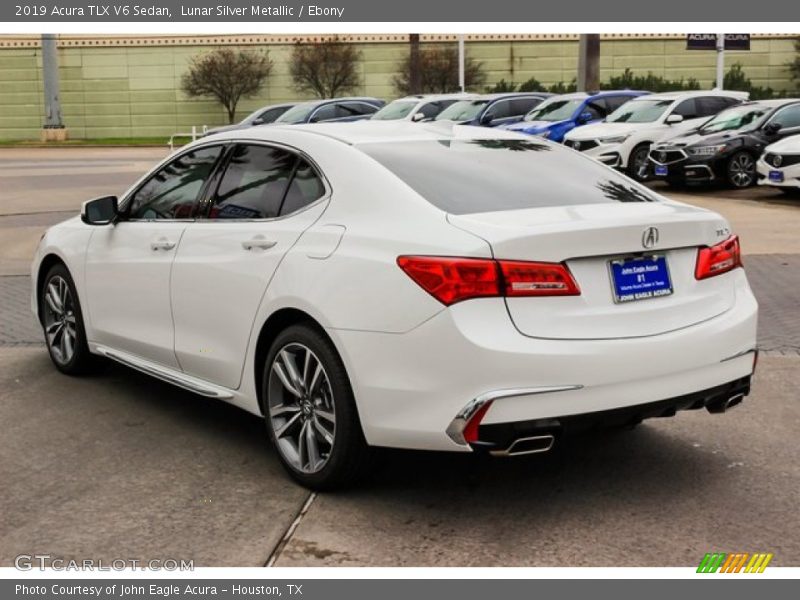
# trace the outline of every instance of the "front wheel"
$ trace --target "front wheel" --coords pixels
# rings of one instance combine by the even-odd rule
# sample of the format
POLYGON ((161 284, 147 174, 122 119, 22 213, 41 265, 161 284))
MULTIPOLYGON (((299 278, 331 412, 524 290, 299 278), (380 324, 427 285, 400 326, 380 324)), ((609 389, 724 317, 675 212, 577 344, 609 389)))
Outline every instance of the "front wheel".
POLYGON ((639 144, 632 151, 628 161, 627 171, 629 176, 640 182, 649 181, 652 177, 652 170, 648 156, 650 148, 650 144, 639 144))
POLYGON ((295 480, 306 487, 316 490, 327 490, 352 484, 366 473, 370 465, 371 451, 364 439, 350 383, 342 361, 329 339, 315 328, 307 325, 294 325, 281 332, 273 343, 264 366, 262 388, 268 434, 284 467, 295 480))
POLYGON ((730 187, 737 189, 743 189, 749 187, 755 183, 756 177, 756 163, 753 157, 748 152, 740 151, 735 154, 729 159, 727 169, 727 181, 730 187))
POLYGON ((39 297, 39 304, 41 308, 41 319, 45 340, 50 357, 57 369, 66 374, 77 375, 92 371, 98 364, 98 358, 91 354, 88 348, 80 302, 70 273, 63 264, 56 264, 46 274, 39 297))

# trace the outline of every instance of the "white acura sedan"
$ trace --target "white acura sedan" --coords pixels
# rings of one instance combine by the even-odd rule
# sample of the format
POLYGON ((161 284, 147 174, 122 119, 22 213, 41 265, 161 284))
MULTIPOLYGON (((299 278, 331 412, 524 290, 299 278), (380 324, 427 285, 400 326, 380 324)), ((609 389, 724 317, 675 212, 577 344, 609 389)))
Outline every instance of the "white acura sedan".
POLYGON ((207 397, 222 399, 265 418, 268 434, 290 476, 310 488, 325 489, 353 482, 369 466, 372 446, 516 455, 547 451, 563 432, 592 426, 627 425, 687 408, 723 412, 748 394, 756 359, 756 304, 742 267, 738 240, 720 215, 665 199, 613 170, 568 148, 509 132, 440 124, 379 127, 332 124, 244 129, 206 137, 175 152, 123 195, 85 202, 80 216, 51 228, 40 242, 33 265, 33 304, 55 366, 66 374, 84 373, 102 356, 207 397))

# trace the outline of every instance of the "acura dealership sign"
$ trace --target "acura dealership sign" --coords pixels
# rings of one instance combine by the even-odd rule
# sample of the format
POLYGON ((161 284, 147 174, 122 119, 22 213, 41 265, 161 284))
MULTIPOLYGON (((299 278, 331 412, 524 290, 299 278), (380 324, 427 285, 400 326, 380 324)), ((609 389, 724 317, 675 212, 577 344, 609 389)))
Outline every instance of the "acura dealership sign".
MULTIPOLYGON (((717 34, 712 33, 708 34, 687 34, 687 50, 712 50, 716 49, 717 39, 717 34)), ((750 50, 750 34, 725 34, 724 50, 750 50)))

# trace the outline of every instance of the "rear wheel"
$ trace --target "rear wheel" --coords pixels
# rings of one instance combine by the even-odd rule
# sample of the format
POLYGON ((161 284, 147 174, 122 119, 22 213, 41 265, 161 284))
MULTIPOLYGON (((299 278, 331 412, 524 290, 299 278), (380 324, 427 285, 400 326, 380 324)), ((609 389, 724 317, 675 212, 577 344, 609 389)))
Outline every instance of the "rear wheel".
POLYGON ((736 189, 741 189, 749 187, 755 183, 756 177, 756 163, 753 157, 748 152, 740 151, 735 154, 729 159, 727 167, 727 181, 730 186, 736 189))
POLYGON ((640 182, 649 181, 652 177, 652 170, 648 159, 650 144, 644 143, 635 147, 631 153, 628 161, 627 172, 630 177, 640 182))
POLYGON ((47 349, 54 364, 61 372, 71 375, 78 375, 92 371, 98 364, 98 358, 89 352, 79 299, 70 273, 63 264, 56 264, 46 274, 40 294, 41 318, 47 349))
POLYGON ((294 325, 281 332, 273 343, 264 366, 262 387, 268 434, 284 467, 293 478, 306 487, 317 490, 327 490, 352 484, 367 472, 372 453, 363 436, 350 383, 342 361, 329 339, 316 329, 307 325, 294 325))

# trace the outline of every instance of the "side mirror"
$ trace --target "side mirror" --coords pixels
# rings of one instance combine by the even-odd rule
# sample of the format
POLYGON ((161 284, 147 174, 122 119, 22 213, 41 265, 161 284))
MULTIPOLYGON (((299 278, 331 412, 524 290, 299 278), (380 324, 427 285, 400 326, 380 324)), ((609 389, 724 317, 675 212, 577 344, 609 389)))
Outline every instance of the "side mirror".
POLYGON ((413 115, 412 116, 411 121, 414 122, 418 122, 422 121, 426 118, 424 114, 422 112, 418 112, 413 115))
POLYGON ((587 112, 582 113, 578 118, 578 123, 581 124, 585 124, 591 121, 593 117, 591 113, 587 111, 587 112))
POLYGON ((482 115, 479 120, 480 125, 486 126, 490 125, 493 121, 494 120, 494 116, 488 111, 482 115))
POLYGON ((764 128, 765 133, 769 135, 774 135, 778 133, 782 127, 782 124, 774 122, 769 122, 764 128))
POLYGON ((684 118, 682 115, 676 114, 671 114, 666 118, 665 123, 669 125, 676 124, 683 122, 684 118))
POLYGON ((263 125, 265 122, 263 118, 259 117, 254 120, 253 120, 251 124, 254 126, 263 125))
POLYGON ((83 202, 81 209, 81 220, 85 223, 91 225, 106 225, 113 222, 118 214, 118 200, 116 196, 106 196, 83 202))

